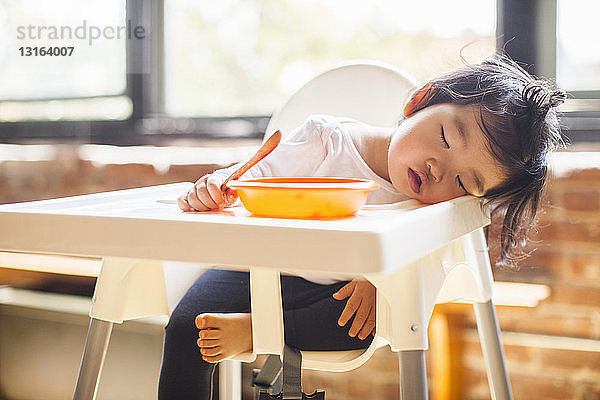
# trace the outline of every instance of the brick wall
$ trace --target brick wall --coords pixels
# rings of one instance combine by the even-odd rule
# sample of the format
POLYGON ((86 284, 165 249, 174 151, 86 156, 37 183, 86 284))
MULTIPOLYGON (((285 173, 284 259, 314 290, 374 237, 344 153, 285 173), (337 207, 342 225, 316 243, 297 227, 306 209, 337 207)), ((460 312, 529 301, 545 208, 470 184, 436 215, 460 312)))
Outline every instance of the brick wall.
MULTIPOLYGON (((600 152, 573 158, 567 152, 554 169, 556 174, 545 194, 546 205, 529 247, 537 249, 530 258, 522 262, 518 271, 495 270, 496 280, 545 284, 551 288, 551 295, 536 308, 499 308, 498 315, 504 338, 508 366, 516 399, 600 399, 600 186, 600 167, 595 160, 600 160, 600 152)), ((207 164, 191 161, 184 164, 158 167, 150 162, 140 162, 132 164, 106 164, 76 156, 77 152, 68 149, 43 160, 20 160, 16 157, 0 160, 0 203, 31 200, 192 180, 216 168, 245 157, 251 150, 223 157, 224 161, 207 164)), ((326 387, 328 400, 371 399, 390 399, 398 396, 397 358, 386 349, 381 349, 361 368, 351 372, 335 374, 309 371, 304 374, 304 384, 307 392, 326 387)), ((456 398, 477 400, 490 398, 478 339, 472 314, 466 312, 453 327, 452 335, 461 342, 462 355, 461 359, 462 379, 454 384, 462 384, 462 393, 456 398)), ((18 276, 0 273, 0 284, 18 283, 18 276)), ((36 278, 28 275, 22 277, 30 286, 36 278)), ((246 376, 253 365, 246 365, 244 369, 246 376)), ((431 387, 432 395, 436 399, 436 387, 431 387)), ((197 160, 206 159, 198 153, 197 160)), ((435 360, 429 360, 429 370, 435 360)))
MULTIPOLYGON (((521 263, 518 271, 495 270, 496 280, 544 284, 550 287, 550 296, 535 308, 499 308, 498 316, 502 330, 506 332, 505 349, 514 392, 516 399, 600 399, 600 303, 600 166, 600 154, 594 153, 591 168, 571 158, 562 160, 544 195, 545 204, 537 230, 531 232, 531 240, 528 247, 536 251, 521 263)), ((481 365, 481 351, 476 337, 472 332, 474 321, 471 317, 463 333, 466 343, 464 362, 470 384, 465 395, 469 399, 488 399, 489 393, 481 365)))

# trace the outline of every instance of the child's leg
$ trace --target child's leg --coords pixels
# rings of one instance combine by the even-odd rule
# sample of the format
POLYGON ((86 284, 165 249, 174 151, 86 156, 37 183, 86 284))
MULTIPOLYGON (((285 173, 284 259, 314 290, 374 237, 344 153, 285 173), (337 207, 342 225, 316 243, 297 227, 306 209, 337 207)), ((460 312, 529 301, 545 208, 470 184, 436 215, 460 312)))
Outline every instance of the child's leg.
POLYGON ((165 340, 163 352, 163 359, 159 384, 159 400, 197 399, 206 400, 210 399, 211 387, 211 377, 214 369, 214 365, 203 360, 197 343, 198 335, 198 329, 195 325, 196 316, 203 313, 248 313, 250 300, 249 295, 249 275, 245 272, 224 271, 214 269, 206 272, 197 280, 182 299, 172 314, 165 331, 165 340))
MULTIPOLYGON (((332 295, 349 282, 341 282, 331 285, 321 285, 310 282, 298 277, 282 276, 282 286, 286 343, 302 350, 348 350, 368 347, 372 340, 372 336, 363 340, 347 335, 353 320, 341 328, 337 322, 347 302, 335 300, 332 295)), ((211 362, 216 362, 235 355, 252 350, 252 337, 251 314, 247 313, 237 313, 235 314, 207 314, 199 315, 196 319, 196 326, 201 329, 198 344, 205 360, 211 362)))
POLYGON ((329 285, 319 285, 294 276, 282 276, 282 286, 284 309, 285 339, 287 344, 302 350, 313 351, 335 351, 360 349, 368 347, 374 338, 371 334, 363 340, 356 337, 352 337, 348 334, 353 321, 352 317, 344 327, 339 326, 337 322, 348 300, 336 300, 331 296, 349 282, 345 281, 329 285))
MULTIPOLYGON (((211 270, 202 275, 184 297, 173 313, 166 329, 165 344, 159 388, 159 400, 186 398, 191 399, 210 399, 210 379, 215 364, 203 361, 198 344, 198 327, 194 326, 195 319, 197 324, 205 323, 200 336, 206 335, 205 343, 199 342, 209 360, 214 361, 251 349, 251 316, 249 312, 249 275, 245 273, 211 270), (222 315, 209 313, 232 313, 222 315), (204 313, 199 319, 195 317, 204 313)), ((349 350, 369 347, 372 336, 364 340, 347 335, 353 319, 343 328, 336 323, 347 302, 333 299, 332 295, 349 282, 341 282, 331 285, 318 285, 298 277, 282 276, 282 286, 286 343, 301 350, 349 350)))

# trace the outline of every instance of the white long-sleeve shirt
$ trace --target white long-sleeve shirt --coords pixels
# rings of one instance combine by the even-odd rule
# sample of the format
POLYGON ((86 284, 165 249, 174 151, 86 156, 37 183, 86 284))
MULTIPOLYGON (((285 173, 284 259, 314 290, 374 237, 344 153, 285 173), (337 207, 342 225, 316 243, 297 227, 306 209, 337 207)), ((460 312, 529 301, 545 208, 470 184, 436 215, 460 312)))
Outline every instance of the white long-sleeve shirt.
MULTIPOLYGON (((351 119, 320 115, 315 115, 308 118, 305 122, 286 137, 282 141, 275 150, 243 175, 242 179, 278 176, 346 177, 350 178, 369 179, 378 183, 379 188, 369 193, 367 204, 382 204, 393 203, 410 198, 396 190, 391 183, 378 175, 370 168, 361 156, 352 139, 342 123, 351 119)), ((215 172, 227 176, 240 165, 235 165, 215 172)))
MULTIPOLYGON (((393 203, 409 199, 409 197, 396 190, 391 183, 378 175, 370 168, 361 156, 342 122, 351 120, 347 118, 340 118, 322 115, 316 115, 308 118, 305 122, 286 137, 282 141, 275 150, 243 175, 242 179, 277 176, 286 176, 343 177, 363 179, 369 179, 378 183, 379 188, 370 192, 367 200, 367 204, 382 204, 393 203)), ((306 279, 319 284, 334 284, 337 280, 311 275, 299 275, 306 279)), ((228 168, 214 171, 228 177, 239 165, 235 165, 228 168)))

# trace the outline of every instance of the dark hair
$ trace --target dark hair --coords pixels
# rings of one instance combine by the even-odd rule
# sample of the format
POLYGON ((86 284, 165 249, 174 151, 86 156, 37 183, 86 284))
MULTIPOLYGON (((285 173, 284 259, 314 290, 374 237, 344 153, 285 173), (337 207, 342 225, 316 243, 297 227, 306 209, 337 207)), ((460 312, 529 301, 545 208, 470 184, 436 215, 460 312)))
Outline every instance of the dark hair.
POLYGON ((492 205, 491 215, 504 215, 500 236, 501 254, 500 264, 514 263, 519 258, 515 256, 516 247, 525 243, 528 228, 533 224, 547 176, 549 152, 564 145, 555 108, 566 100, 566 93, 560 89, 554 90, 548 82, 534 77, 506 55, 498 54, 477 64, 466 65, 457 70, 430 81, 429 94, 423 96, 415 111, 434 104, 449 103, 479 106, 480 126, 486 137, 491 154, 500 162, 507 177, 503 183, 485 193, 485 205, 492 205))

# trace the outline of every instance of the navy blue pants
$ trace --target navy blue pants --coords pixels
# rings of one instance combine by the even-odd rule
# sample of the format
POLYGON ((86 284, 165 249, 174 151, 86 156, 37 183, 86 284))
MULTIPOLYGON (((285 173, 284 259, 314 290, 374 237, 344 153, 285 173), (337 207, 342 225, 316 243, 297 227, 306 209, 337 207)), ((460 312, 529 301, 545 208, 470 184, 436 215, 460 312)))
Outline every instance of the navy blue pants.
MULTIPOLYGON (((174 400, 191 399, 210 400, 212 374, 215 364, 205 362, 196 343, 199 331, 195 326, 194 320, 198 314, 211 312, 222 313, 250 313, 249 273, 213 269, 204 273, 191 287, 175 309, 165 329, 165 339, 162 365, 159 383, 159 400, 174 400)), ((353 350, 368 347, 372 340, 371 334, 364 340, 347 335, 353 319, 341 328, 337 323, 347 300, 337 301, 331 296, 348 282, 340 282, 330 285, 319 285, 299 277, 282 275, 281 282, 284 313, 285 340, 288 345, 303 350, 353 350)))

